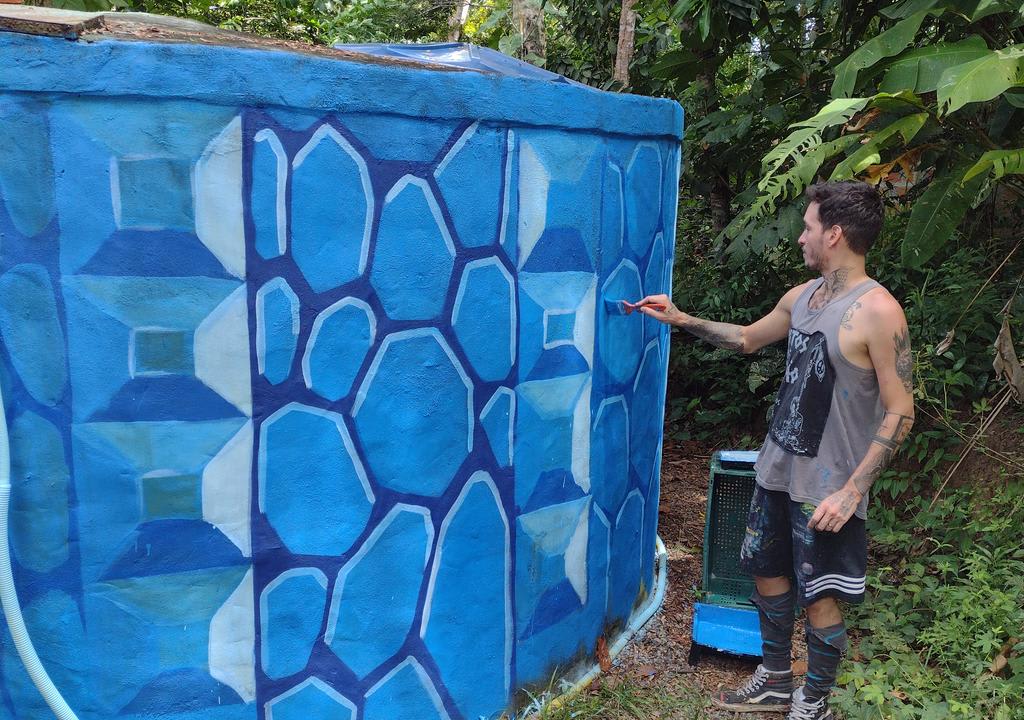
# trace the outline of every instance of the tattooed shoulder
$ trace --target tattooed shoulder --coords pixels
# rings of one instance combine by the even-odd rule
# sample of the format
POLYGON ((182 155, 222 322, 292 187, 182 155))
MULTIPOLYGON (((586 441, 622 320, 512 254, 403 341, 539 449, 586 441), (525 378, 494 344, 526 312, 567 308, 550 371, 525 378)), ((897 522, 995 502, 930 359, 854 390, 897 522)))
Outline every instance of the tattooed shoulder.
POLYGON ((851 330, 853 329, 852 322, 853 317, 857 310, 862 307, 860 301, 854 301, 846 311, 841 320, 841 324, 844 329, 851 330))
POLYGON ((905 390, 910 393, 913 388, 912 372, 913 370, 913 359, 911 354, 909 336, 907 328, 904 328, 893 335, 895 358, 895 367, 897 375, 901 381, 905 390))

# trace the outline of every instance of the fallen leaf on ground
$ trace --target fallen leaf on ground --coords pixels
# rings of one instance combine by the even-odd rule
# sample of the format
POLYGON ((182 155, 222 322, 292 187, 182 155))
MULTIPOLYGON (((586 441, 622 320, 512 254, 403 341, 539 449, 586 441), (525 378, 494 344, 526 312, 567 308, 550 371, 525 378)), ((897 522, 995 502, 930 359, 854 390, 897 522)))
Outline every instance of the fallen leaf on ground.
POLYGON ((606 639, 602 636, 597 640, 596 653, 597 659, 602 672, 606 673, 610 671, 612 666, 612 663, 606 639))

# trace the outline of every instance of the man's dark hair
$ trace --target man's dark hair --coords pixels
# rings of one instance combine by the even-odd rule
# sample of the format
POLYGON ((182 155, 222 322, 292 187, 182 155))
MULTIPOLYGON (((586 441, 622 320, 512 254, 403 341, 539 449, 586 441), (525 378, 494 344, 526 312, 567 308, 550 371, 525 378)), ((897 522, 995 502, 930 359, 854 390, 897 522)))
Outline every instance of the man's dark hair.
POLYGON ((857 181, 843 181, 818 183, 807 188, 805 194, 810 203, 818 203, 818 214, 823 227, 828 228, 837 224, 842 228, 850 249, 859 255, 866 255, 879 235, 883 220, 883 204, 879 193, 870 185, 857 181))

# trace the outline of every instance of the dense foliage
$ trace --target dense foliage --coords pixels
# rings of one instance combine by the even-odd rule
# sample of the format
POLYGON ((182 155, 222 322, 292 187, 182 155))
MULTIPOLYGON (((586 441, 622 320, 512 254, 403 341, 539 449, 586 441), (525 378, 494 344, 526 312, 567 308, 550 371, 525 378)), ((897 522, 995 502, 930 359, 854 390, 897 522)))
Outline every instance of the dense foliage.
MULTIPOLYGON (((675 301, 700 317, 744 323, 765 314, 788 287, 808 277, 795 248, 806 185, 823 179, 860 178, 879 187, 887 202, 884 234, 868 258, 869 269, 905 306, 914 348, 918 423, 898 465, 879 478, 873 523, 877 557, 869 600, 852 618, 861 640, 845 667, 835 704, 847 718, 1024 718, 1024 555, 1020 549, 1024 512, 1023 417, 1004 380, 993 373, 993 344, 1003 325, 1012 338, 1024 337, 1024 250, 1020 250, 1024 200, 1024 3, 1000 0, 636 0, 637 21, 628 88, 613 80, 622 0, 52 0, 53 4, 80 9, 120 8, 184 16, 233 29, 313 43, 466 40, 521 57, 595 87, 669 96, 685 104, 687 121, 678 231, 675 301), (545 53, 528 52, 521 17, 524 5, 540 13, 545 53), (981 456, 971 476, 961 461, 981 456)), ((736 357, 680 334, 674 335, 669 408, 670 431, 679 439, 695 438, 720 444, 758 444, 783 364, 782 348, 769 348, 751 358, 736 357)))

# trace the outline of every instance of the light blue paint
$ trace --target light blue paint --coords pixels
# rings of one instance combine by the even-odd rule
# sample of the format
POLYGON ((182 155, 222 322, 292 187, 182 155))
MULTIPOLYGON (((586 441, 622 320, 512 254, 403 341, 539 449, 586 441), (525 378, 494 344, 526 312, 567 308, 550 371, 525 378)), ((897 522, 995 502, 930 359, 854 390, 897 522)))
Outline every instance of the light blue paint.
POLYGON ((337 287, 358 277, 365 268, 373 206, 373 196, 365 161, 345 139, 330 125, 323 125, 295 157, 291 191, 292 205, 291 223, 292 255, 314 292, 321 292, 337 287))
POLYGON ((467 718, 490 717, 509 701, 510 626, 508 589, 510 568, 508 527, 492 482, 484 473, 477 473, 463 491, 443 526, 430 584, 429 609, 425 609, 422 636, 459 711, 467 718))
MULTIPOLYGON (((600 356, 613 379, 618 382, 627 382, 633 379, 638 367, 643 349, 643 318, 633 315, 611 314, 599 306, 598 311, 598 332, 600 356)), ((603 300, 617 303, 623 300, 638 299, 643 297, 639 273, 635 265, 627 260, 623 260, 602 287, 601 296, 603 300)))
POLYGON ((624 206, 624 173, 616 163, 606 162, 604 169, 602 183, 601 264, 603 273, 610 273, 623 256, 625 211, 624 206))
POLYGON ((488 402, 481 414, 480 421, 485 431, 490 446, 497 462, 503 467, 509 467, 513 461, 515 397, 514 393, 508 388, 499 388, 488 402))
POLYGON ((261 661, 264 672, 271 678, 280 679, 301 671, 308 663, 314 642, 319 634, 327 596, 327 580, 321 571, 313 568, 298 568, 287 571, 270 584, 263 592, 260 601, 260 621, 262 641, 261 661))
MULTIPOLYGON (((530 452, 518 452, 515 459, 516 480, 515 485, 515 499, 518 506, 525 507, 534 493, 546 472, 559 471, 564 475, 569 473, 571 465, 572 443, 572 431, 571 420, 568 416, 552 417, 539 411, 517 390, 515 425, 515 443, 518 448, 530 448, 530 452)), ((570 477, 566 482, 573 484, 570 477)))
POLYGON ((55 405, 63 395, 67 376, 66 358, 53 287, 48 274, 43 267, 33 264, 23 264, 14 267, 0 277, 0 295, 4 300, 0 305, 0 335, 10 355, 14 367, 26 388, 35 399, 47 405, 55 405))
POLYGON ((299 300, 284 278, 275 278, 260 289, 257 298, 257 352, 260 359, 260 371, 271 384, 280 384, 289 376, 296 352, 299 332, 299 300))
POLYGON ((661 160, 657 147, 650 143, 642 143, 635 149, 626 166, 625 190, 626 210, 626 234, 629 245, 640 257, 646 256, 657 229, 661 210, 662 178, 662 169, 661 160))
POLYGON ((573 343, 576 315, 575 311, 557 311, 545 313, 544 345, 548 347, 573 343))
POLYGON ((485 381, 496 381, 504 379, 510 371, 515 358, 515 330, 516 326, 515 291, 512 277, 496 257, 470 262, 465 269, 456 295, 452 324, 456 337, 480 378, 485 381))
POLYGON ((4 147, 5 159, 0 165, 0 197, 18 232, 29 237, 37 235, 49 224, 54 214, 54 200, 53 171, 49 127, 45 104, 31 97, 25 98, 6 96, 0 106, 0 147, 4 147))
POLYGON ((254 248, 264 258, 269 259, 280 256, 286 249, 285 185, 288 161, 279 139, 271 130, 262 130, 254 137, 252 171, 251 210, 255 231, 254 248))
POLYGON ((696 602, 694 606, 694 616, 692 634, 694 643, 732 654, 751 656, 759 656, 762 651, 762 640, 760 632, 758 614, 755 608, 734 608, 696 602))
POLYGON ((441 495, 472 448, 472 390, 469 380, 445 341, 435 329, 405 331, 385 338, 359 390, 353 412, 356 428, 366 457, 377 482, 399 492, 430 496, 441 495))
POLYGON ((342 117, 346 128, 364 144, 375 159, 411 162, 431 162, 437 158, 456 130, 457 122, 443 122, 417 117, 405 117, 401 114, 394 115, 347 114, 342 117))
POLYGON ((349 394, 352 384, 364 362, 376 336, 376 320, 369 307, 363 301, 353 298, 345 298, 326 309, 316 318, 303 360, 303 371, 307 386, 326 400, 336 401, 349 394))
MULTIPOLYGON (((668 294, 669 288, 665 281, 665 245, 662 233, 658 232, 655 236, 647 263, 644 275, 643 290, 644 296, 663 293, 668 294)), ((643 321, 646 341, 661 336, 665 325, 644 315, 643 321)))
POLYGON ((365 701, 363 713, 364 720, 393 720, 397 718, 406 718, 418 720, 449 720, 435 689, 425 671, 413 658, 401 664, 370 690, 365 701))
POLYGON ((292 553, 336 556, 346 552, 363 531, 370 514, 374 498, 361 463, 356 453, 342 416, 326 411, 293 403, 266 420, 261 426, 259 479, 260 485, 259 506, 283 542, 292 553))
POLYGON ((126 228, 158 229, 163 228, 190 230, 194 223, 192 178, 190 159, 166 158, 119 158, 115 165, 118 193, 114 200, 120 208, 120 227, 126 228), (160 197, 161 201, 157 204, 152 201, 153 197, 160 197))
POLYGON ((12 498, 10 514, 10 541, 15 557, 21 565, 39 573, 51 571, 66 561, 69 555, 69 471, 64 454, 64 442, 55 425, 34 413, 28 412, 15 418, 10 430, 12 498))
POLYGON ((641 586, 641 551, 647 551, 639 545, 642 530, 644 501, 638 491, 633 491, 627 497, 616 519, 611 541, 608 616, 608 620, 624 620, 629 617, 641 586))
POLYGON ((325 640, 334 653, 361 679, 400 649, 412 625, 433 537, 433 529, 427 509, 400 505, 376 527, 375 534, 340 572, 335 588, 325 640))
MULTIPOLYGON (((682 138, 683 110, 671 100, 605 93, 585 86, 468 72, 437 72, 396 66, 390 63, 361 63, 356 71, 334 59, 287 53, 262 53, 224 46, 105 41, 72 44, 61 38, 33 37, 11 33, 5 43, 7 51, 0 83, 11 90, 60 93, 81 91, 83 78, 88 78, 90 87, 102 88, 106 96, 185 98, 213 103, 259 107, 273 105, 319 111, 358 108, 365 113, 391 113, 413 118, 466 119, 595 131, 669 140, 682 138), (438 102, 438 98, 453 98, 453 86, 458 87, 458 102, 438 102), (222 72, 211 78, 208 68, 222 68, 222 72), (72 65, 80 71, 72 75, 65 70, 72 65)), ((175 109, 178 117, 189 117, 189 112, 175 109)))
POLYGON ((601 402, 595 411, 593 432, 591 438, 591 473, 594 498, 607 515, 615 516, 628 489, 629 478, 630 430, 627 406, 624 398, 619 396, 601 402))
POLYGON ((313 718, 320 720, 354 720, 356 713, 354 705, 321 680, 314 677, 300 684, 267 703, 266 708, 266 720, 309 720, 313 718))
POLYGON ((505 167, 503 161, 507 143, 505 132, 475 124, 466 130, 446 156, 435 172, 442 195, 452 215, 456 234, 463 247, 479 247, 493 244, 497 238, 503 210, 502 193, 505 167))
POLYGON ((433 194, 424 180, 408 175, 398 181, 386 196, 380 220, 371 276, 371 281, 389 317, 396 320, 429 320, 438 316, 444 303, 454 262, 455 249, 433 194))
POLYGON ((657 457, 656 453, 661 439, 662 419, 664 414, 663 393, 661 386, 661 379, 665 373, 657 340, 652 340, 646 348, 634 386, 632 413, 630 419, 630 462, 639 479, 641 490, 645 493, 651 482, 657 457))

